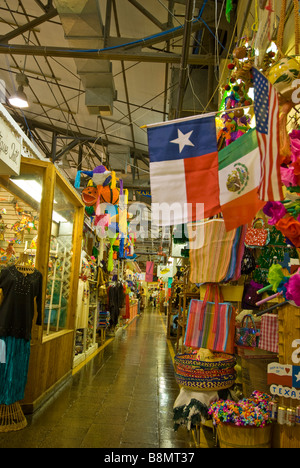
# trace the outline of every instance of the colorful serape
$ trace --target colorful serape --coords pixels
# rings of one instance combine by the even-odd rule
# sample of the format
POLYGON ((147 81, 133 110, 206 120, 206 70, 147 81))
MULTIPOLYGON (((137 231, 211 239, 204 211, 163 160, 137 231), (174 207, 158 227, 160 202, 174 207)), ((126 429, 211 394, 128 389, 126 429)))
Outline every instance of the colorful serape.
POLYGON ((203 301, 192 300, 190 305, 185 340, 185 346, 190 347, 195 349, 204 348, 220 352, 233 353, 234 341, 234 337, 231 332, 234 316, 232 306, 228 303, 216 304, 208 301, 203 308, 203 301))
POLYGON ((190 252, 190 258, 191 270, 190 279, 191 283, 199 284, 204 283, 220 283, 225 279, 230 265, 232 251, 236 235, 236 230, 226 232, 225 224, 222 219, 216 219, 202 223, 198 223, 194 225, 189 224, 189 238, 194 239, 195 232, 193 228, 197 228, 197 236, 200 243, 199 249, 196 244, 191 245, 190 252))

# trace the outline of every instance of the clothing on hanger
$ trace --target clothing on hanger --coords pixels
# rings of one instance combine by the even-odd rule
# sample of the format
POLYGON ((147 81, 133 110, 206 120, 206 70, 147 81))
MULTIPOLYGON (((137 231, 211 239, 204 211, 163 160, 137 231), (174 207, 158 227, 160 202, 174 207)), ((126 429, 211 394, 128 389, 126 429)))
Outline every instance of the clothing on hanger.
POLYGON ((0 337, 9 336, 31 340, 31 335, 32 323, 35 311, 35 298, 37 309, 37 325, 42 325, 42 285, 43 281, 42 274, 33 267, 31 273, 19 271, 19 266, 12 266, 3 270, 0 275, 0 288, 3 292, 3 301, 0 307, 0 337))

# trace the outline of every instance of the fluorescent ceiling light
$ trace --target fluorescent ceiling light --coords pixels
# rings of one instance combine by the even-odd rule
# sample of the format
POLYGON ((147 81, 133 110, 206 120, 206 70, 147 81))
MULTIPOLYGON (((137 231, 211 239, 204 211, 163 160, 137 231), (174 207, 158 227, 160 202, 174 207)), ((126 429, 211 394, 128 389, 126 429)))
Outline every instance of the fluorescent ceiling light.
POLYGON ((15 184, 34 199, 39 202, 41 202, 42 196, 42 187, 39 183, 34 180, 33 180, 12 179, 13 183, 15 184))
MULTIPOLYGON (((20 188, 32 198, 39 202, 41 202, 42 196, 42 187, 39 183, 34 180, 33 180, 12 179, 13 183, 17 185, 20 188)), ((59 214, 57 212, 53 211, 52 220, 58 223, 67 223, 68 221, 63 217, 59 214)), ((54 203, 57 204, 57 203, 54 199, 54 203)))
POLYGON ((63 217, 59 214, 57 212, 53 211, 52 218, 52 220, 58 223, 68 223, 68 221, 63 217))

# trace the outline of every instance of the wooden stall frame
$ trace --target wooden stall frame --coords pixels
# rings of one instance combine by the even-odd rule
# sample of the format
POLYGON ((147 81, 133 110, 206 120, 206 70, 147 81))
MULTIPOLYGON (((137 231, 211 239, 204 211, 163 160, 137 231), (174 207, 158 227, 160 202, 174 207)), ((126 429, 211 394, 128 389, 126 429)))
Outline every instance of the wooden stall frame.
MULTIPOLYGON (((278 313, 279 327, 279 363, 286 365, 295 365, 292 360, 292 355, 295 350, 293 347, 293 342, 300 339, 300 309, 289 304, 279 309, 278 313)), ((287 425, 282 425, 276 424, 273 439, 274 448, 300 448, 300 426, 298 425, 290 427, 287 425)), ((278 406, 295 407, 299 406, 299 400, 286 399, 285 397, 280 397, 278 406)))

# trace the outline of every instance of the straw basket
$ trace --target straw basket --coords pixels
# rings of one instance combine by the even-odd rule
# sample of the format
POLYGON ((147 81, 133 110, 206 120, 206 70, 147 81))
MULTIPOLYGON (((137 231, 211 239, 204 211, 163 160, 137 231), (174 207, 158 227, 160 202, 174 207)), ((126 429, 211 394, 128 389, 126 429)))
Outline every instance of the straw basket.
POLYGON ((271 448, 272 432, 272 425, 268 425, 261 428, 259 427, 244 427, 236 426, 232 424, 224 424, 217 427, 217 435, 221 449, 222 448, 271 448))
POLYGON ((27 425, 27 421, 21 408, 20 403, 17 402, 11 405, 0 405, 0 433, 7 432, 13 432, 18 431, 24 429, 27 425))

